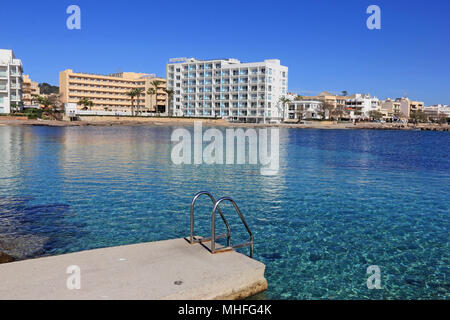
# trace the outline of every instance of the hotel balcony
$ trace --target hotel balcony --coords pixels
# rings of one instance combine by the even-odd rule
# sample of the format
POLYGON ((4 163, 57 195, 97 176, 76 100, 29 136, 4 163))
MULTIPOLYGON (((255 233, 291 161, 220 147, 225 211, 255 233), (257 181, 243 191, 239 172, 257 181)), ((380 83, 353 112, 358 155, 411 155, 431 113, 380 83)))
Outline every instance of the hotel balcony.
POLYGON ((22 63, 20 59, 12 59, 12 61, 11 65, 18 66, 20 66, 21 68, 22 64, 22 63))
POLYGON ((7 86, 5 85, 0 85, 0 92, 7 92, 8 90, 7 91, 7 86))

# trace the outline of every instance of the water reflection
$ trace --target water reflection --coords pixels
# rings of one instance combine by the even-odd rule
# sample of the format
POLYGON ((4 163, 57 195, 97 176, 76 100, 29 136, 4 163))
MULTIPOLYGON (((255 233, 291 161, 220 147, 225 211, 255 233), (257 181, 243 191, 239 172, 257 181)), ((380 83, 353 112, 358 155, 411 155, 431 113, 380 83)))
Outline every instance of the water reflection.
MULTIPOLYGON (((443 297, 448 294, 448 246, 450 183, 450 143, 448 133, 323 130, 280 130, 280 168, 278 176, 262 176, 258 165, 174 165, 170 158, 170 136, 175 127, 90 127, 68 128, 26 127, 0 127, 0 250, 15 250, 16 256, 25 257, 72 252, 88 249, 186 236, 189 231, 189 205, 192 195, 201 190, 210 190, 216 197, 231 196, 238 202, 255 236, 255 256, 266 264, 269 289, 265 294, 269 298, 408 298, 443 297), (368 293, 364 285, 367 264, 381 264, 388 290, 368 293)), ((211 204, 206 198, 199 201, 197 231, 203 235, 209 234, 211 204)), ((231 224, 235 243, 245 241, 247 235, 231 207, 223 206, 231 224)))

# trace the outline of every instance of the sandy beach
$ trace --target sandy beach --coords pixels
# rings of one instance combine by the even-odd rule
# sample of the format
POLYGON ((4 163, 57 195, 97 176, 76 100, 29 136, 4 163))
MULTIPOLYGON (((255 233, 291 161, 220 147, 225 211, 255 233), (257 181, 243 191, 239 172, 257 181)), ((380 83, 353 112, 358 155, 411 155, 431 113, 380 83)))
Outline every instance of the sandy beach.
POLYGON ((235 127, 251 128, 266 127, 291 128, 304 129, 343 129, 341 130, 356 129, 389 130, 417 130, 440 131, 449 131, 450 127, 448 125, 428 124, 420 124, 416 125, 412 124, 382 123, 338 123, 330 121, 306 121, 300 124, 296 123, 268 124, 230 123, 225 120, 220 119, 168 118, 137 118, 95 117, 91 116, 89 117, 84 117, 79 121, 36 120, 16 119, 0 119, 0 126, 39 126, 62 127, 102 126, 192 126, 195 121, 201 121, 204 126, 235 127))

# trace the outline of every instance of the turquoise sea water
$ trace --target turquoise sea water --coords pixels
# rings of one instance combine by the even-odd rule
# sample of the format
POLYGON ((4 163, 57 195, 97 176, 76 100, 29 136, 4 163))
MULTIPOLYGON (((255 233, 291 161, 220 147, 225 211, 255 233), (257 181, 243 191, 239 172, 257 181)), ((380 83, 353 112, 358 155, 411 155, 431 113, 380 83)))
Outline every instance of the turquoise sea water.
MULTIPOLYGON (((231 196, 236 200, 255 236, 255 258, 265 263, 269 289, 257 297, 281 299, 448 299, 450 295, 450 264, 449 241, 450 219, 450 134, 445 132, 367 131, 347 130, 280 130, 280 168, 278 176, 263 176, 256 165, 173 165, 170 159, 172 128, 148 127, 87 127, 79 128, 13 127, 2 126, 0 130, 0 249, 21 258, 60 254, 95 248, 167 239, 187 236, 189 231, 189 203, 195 192, 209 189, 216 197, 231 196), (377 264, 381 270, 381 290, 368 290, 366 268, 377 264)), ((210 200, 205 198, 198 201, 196 230, 199 235, 209 235, 210 200)), ((233 243, 246 240, 246 234, 229 204, 222 208, 231 219, 233 243)))

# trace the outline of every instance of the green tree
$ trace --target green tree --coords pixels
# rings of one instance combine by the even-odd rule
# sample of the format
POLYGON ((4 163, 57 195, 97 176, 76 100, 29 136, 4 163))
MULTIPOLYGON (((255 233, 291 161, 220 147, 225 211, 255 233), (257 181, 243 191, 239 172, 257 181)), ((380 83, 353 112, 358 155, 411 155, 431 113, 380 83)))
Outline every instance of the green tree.
POLYGON ((348 94, 348 92, 344 90, 345 91, 340 92, 342 93, 342 96, 347 96, 348 94))
POLYGON ((289 99, 283 96, 279 100, 280 105, 281 103, 281 112, 280 112, 282 120, 284 119, 286 105, 289 105, 290 101, 289 99))
POLYGON ((382 119, 383 115, 382 113, 376 110, 373 110, 369 112, 369 117, 373 120, 378 120, 382 119))
POLYGON ((398 119, 402 119, 406 118, 404 114, 400 111, 396 111, 393 113, 394 117, 396 117, 398 121, 398 119))
POLYGON ((17 110, 18 104, 14 102, 13 101, 10 105, 11 109, 12 112, 10 113, 15 113, 17 110))
POLYGON ((52 102, 48 96, 37 96, 37 100, 39 104, 43 107, 43 110, 48 111, 50 107, 51 105, 52 107, 52 102))
POLYGON ((136 99, 137 99, 136 108, 138 110, 137 112, 139 113, 140 106, 139 105, 139 100, 141 95, 143 94, 145 90, 142 88, 135 88, 137 89, 132 89, 134 90, 136 99))
POLYGON ((77 103, 77 105, 79 105, 83 106, 83 110, 87 110, 89 108, 90 111, 93 105, 94 107, 94 103, 92 101, 85 97, 82 97, 77 103))
MULTIPOLYGON (((158 87, 165 82, 158 80, 153 80, 151 83, 152 86, 154 87, 155 93, 154 93, 156 97, 156 108, 158 113, 161 112, 157 103, 158 87)), ((161 111, 164 112, 164 111, 165 110, 161 111)))
POLYGON ((153 108, 153 95, 157 94, 156 93, 156 90, 152 87, 148 89, 147 92, 147 93, 150 97, 150 106, 152 110, 153 108))
POLYGON ((421 110, 416 110, 418 111, 412 111, 410 115, 410 118, 415 124, 420 123, 428 122, 428 115, 421 110))
POLYGON ((45 96, 35 95, 36 102, 37 100, 40 106, 42 106, 43 114, 53 119, 59 120, 61 117, 61 115, 58 109, 58 105, 59 101, 57 96, 53 94, 54 95, 49 95, 45 96))
POLYGON ((438 119, 437 119, 439 124, 441 125, 446 123, 448 122, 448 118, 446 114, 444 113, 439 113, 438 115, 438 119))
POLYGON ((328 114, 328 118, 331 115, 334 109, 334 105, 330 103, 327 101, 323 101, 320 107, 319 112, 318 112, 322 119, 326 119, 328 114))
POLYGON ((338 104, 331 112, 331 116, 338 121, 340 121, 344 115, 345 113, 345 106, 343 105, 338 104))
POLYGON ((300 123, 303 119, 303 114, 304 110, 303 103, 301 106, 299 105, 296 111, 297 117, 297 123, 300 123))
POLYGON ((170 115, 170 109, 173 93, 174 95, 174 91, 170 89, 164 89, 167 95, 167 114, 170 115))
POLYGON ((128 95, 130 97, 131 101, 131 115, 133 116, 135 115, 134 110, 134 102, 136 97, 136 93, 135 89, 133 89, 126 93, 126 95, 128 95))

